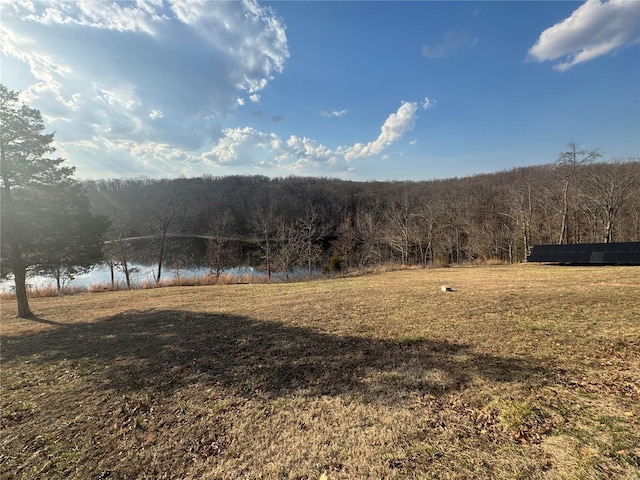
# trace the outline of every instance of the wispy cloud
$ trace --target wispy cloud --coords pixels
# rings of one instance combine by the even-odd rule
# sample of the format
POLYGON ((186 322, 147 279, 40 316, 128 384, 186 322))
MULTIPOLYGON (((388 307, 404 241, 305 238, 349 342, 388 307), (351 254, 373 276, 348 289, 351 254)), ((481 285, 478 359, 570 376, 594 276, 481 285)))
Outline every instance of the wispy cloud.
POLYGON ((325 117, 341 117, 348 113, 349 112, 345 109, 341 110, 334 110, 336 111, 323 110, 321 111, 321 115, 325 117))
POLYGON ((422 48, 422 55, 428 58, 443 58, 451 55, 456 50, 462 48, 473 48, 478 42, 478 37, 473 37, 467 30, 452 30, 446 34, 444 42, 428 45, 424 45, 422 48))
POLYGON ((422 108, 426 110, 427 109, 434 107, 436 103, 436 100, 431 99, 427 97, 425 97, 421 103, 422 108))
POLYGON ((538 40, 528 52, 528 58, 540 62, 546 61, 561 60, 552 67, 559 71, 565 71, 576 65, 596 58, 637 42, 640 40, 640 1, 634 0, 612 0, 603 2, 599 0, 588 0, 567 18, 542 32, 538 40))

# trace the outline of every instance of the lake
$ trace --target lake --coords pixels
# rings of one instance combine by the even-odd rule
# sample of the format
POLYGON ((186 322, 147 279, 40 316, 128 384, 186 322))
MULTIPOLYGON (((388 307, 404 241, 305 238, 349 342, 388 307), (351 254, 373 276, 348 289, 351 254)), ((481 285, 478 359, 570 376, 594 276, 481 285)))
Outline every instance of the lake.
MULTIPOLYGON (((107 288, 111 283, 111 274, 108 265, 98 265, 87 273, 76 277, 65 286, 87 288, 93 285, 103 285, 107 288)), ((130 269, 130 278, 132 286, 136 287, 146 283, 155 283, 154 273, 157 269, 157 265, 153 266, 136 264, 131 264, 130 269)), ((205 267, 193 267, 176 270, 163 266, 162 279, 174 279, 180 277, 203 277, 211 274, 210 269, 205 267)), ((42 289, 57 285, 54 278, 37 275, 27 277, 27 289, 42 289)), ((265 274, 252 267, 235 267, 223 271, 223 274, 260 276, 265 274)), ((14 282, 12 276, 0 282, 0 292, 8 292, 14 290, 14 282)), ((119 269, 115 269, 115 282, 122 286, 126 286, 126 280, 124 275, 119 269)))

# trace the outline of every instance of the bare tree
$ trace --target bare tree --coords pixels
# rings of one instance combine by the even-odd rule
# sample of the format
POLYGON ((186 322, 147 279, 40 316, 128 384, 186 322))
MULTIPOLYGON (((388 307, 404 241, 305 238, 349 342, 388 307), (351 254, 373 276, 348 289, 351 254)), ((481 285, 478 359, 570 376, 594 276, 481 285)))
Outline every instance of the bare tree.
POLYGON ((536 208, 540 204, 539 172, 528 169, 520 169, 510 183, 505 192, 508 211, 503 214, 514 220, 516 226, 520 231, 522 241, 523 255, 522 259, 526 259, 530 252, 534 242, 535 224, 535 216, 536 208))
POLYGON ((119 269, 124 275, 127 288, 131 289, 131 275, 139 271, 137 267, 132 267, 133 260, 132 259, 133 254, 131 246, 128 240, 122 237, 122 232, 119 232, 117 239, 111 240, 106 244, 106 251, 107 264, 110 268, 111 274, 111 279, 112 287, 115 287, 114 274, 114 269, 119 269))
POLYGON ((357 234, 352 215, 348 213, 339 223, 336 230, 338 237, 333 246, 334 249, 343 260, 345 262, 347 269, 353 267, 356 261, 357 253, 357 234))
POLYGON ((105 261, 110 269, 112 288, 115 288, 115 270, 118 269, 124 274, 127 288, 131 289, 131 274, 138 269, 131 267, 133 253, 131 243, 125 239, 129 231, 128 224, 130 221, 128 211, 118 207, 109 212, 109 216, 111 220, 111 227, 107 234, 109 239, 105 244, 105 261))
POLYGON ((620 160, 613 161, 596 165, 590 171, 586 179, 586 187, 584 195, 595 207, 602 220, 603 233, 601 238, 606 244, 613 241, 614 226, 621 209, 632 194, 636 193, 633 188, 638 182, 640 178, 640 170, 636 164, 631 163, 620 160))
POLYGON ((165 195, 153 197, 153 203, 146 203, 145 206, 148 213, 148 220, 154 241, 157 246, 157 272, 155 276, 156 285, 160 283, 166 243, 170 227, 176 218, 184 212, 185 208, 185 204, 181 198, 172 194, 165 195))
POLYGON ((568 243, 569 198, 570 194, 570 187, 575 173, 580 166, 594 162, 601 157, 600 149, 587 150, 578 145, 576 142, 571 142, 568 146, 568 150, 561 153, 555 164, 562 181, 562 211, 560 231, 558 239, 558 244, 568 243))
POLYGON ((288 279, 289 274, 293 269, 296 264, 300 262, 301 256, 301 248, 303 247, 298 229, 288 223, 283 219, 279 219, 279 223, 276 235, 278 246, 274 254, 272 263, 277 270, 285 273, 288 279))
POLYGON ((232 238, 234 231, 234 220, 230 210, 227 209, 213 216, 209 224, 208 233, 209 238, 207 242, 207 263, 218 279, 223 269, 231 267, 239 261, 238 249, 234 247, 232 238))
POLYGON ((428 263, 432 263, 435 257, 434 249, 435 215, 434 208, 430 203, 424 202, 419 207, 417 212, 412 214, 416 221, 415 230, 415 241, 417 245, 419 255, 422 266, 427 266, 428 263))
POLYGON ((281 221, 271 209, 266 209, 262 207, 258 207, 254 215, 252 223, 253 231, 257 234, 260 239, 259 245, 261 252, 261 260, 263 260, 268 279, 271 280, 273 264, 273 258, 275 253, 276 241, 276 235, 281 221))
POLYGON ((467 259, 468 255, 465 247, 468 242, 469 232, 469 222, 465 211, 468 206, 464 204, 470 199, 458 199, 452 195, 442 201, 442 208, 439 212, 436 232, 442 259, 453 263, 459 263, 467 259))
POLYGON ((355 223, 358 250, 358 265, 360 269, 380 263, 383 257, 383 251, 380 238, 382 229, 380 221, 371 210, 360 211, 356 214, 355 223))
POLYGON ((298 232, 298 237, 301 243, 300 247, 301 258, 306 266, 309 277, 313 275, 313 268, 322 256, 322 249, 318 242, 324 233, 321 228, 318 215, 313 207, 308 207, 305 212, 305 216, 298 219, 296 223, 296 228, 298 232))
POLYGON ((384 238, 389 247, 400 254, 401 262, 403 266, 409 263, 413 226, 414 222, 412 208, 412 203, 406 194, 401 199, 394 201, 386 211, 385 218, 385 225, 386 225, 384 238))

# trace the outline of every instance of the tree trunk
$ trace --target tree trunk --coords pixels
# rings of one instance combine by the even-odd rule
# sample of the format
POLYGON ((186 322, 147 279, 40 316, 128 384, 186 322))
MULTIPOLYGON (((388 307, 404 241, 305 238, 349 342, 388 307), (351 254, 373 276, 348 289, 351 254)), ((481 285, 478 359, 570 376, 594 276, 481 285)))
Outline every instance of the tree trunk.
POLYGON ((570 182, 566 181, 563 194, 563 209, 562 220, 559 239, 558 244, 562 245, 564 241, 567 230, 568 208, 568 193, 569 183, 570 182))
POLYGON ((612 242, 613 232, 613 216, 611 215, 610 214, 606 221, 605 228, 604 243, 610 243, 612 242))
POLYGON ((110 261, 109 260, 108 265, 110 269, 110 273, 111 285, 112 290, 115 290, 115 280, 114 263, 110 261))
POLYGON ((123 272, 125 276, 127 288, 131 290, 130 271, 128 267, 128 263, 126 259, 123 259, 122 264, 123 272))
MULTIPOLYGON (((11 254, 10 261, 11 269, 14 274, 14 278, 18 311, 18 317, 23 318, 31 318, 33 314, 29 307, 26 286, 26 266, 23 260, 23 255, 19 244, 15 237, 15 230, 10 237, 9 247, 11 254)), ((3 207, 9 210, 13 207, 11 206, 12 199, 10 186, 3 169, 2 176, 4 184, 4 195, 2 199, 4 203, 3 207)), ((4 152, 4 148, 2 148, 2 161, 0 166, 4 166, 6 163, 4 152)))
POLYGON ((18 317, 25 318, 34 317, 29 307, 26 286, 26 269, 21 260, 14 259, 12 267, 14 273, 17 303, 18 307, 18 317))
POLYGON ((156 280, 156 285, 159 285, 161 280, 162 266, 164 253, 165 241, 166 243, 167 228, 163 229, 160 247, 159 251, 158 262, 158 266, 156 280))
POLYGON ((55 270, 55 274, 57 289, 58 293, 61 293, 62 291, 61 278, 61 273, 60 268, 56 266, 55 270))
POLYGON ((525 262, 529 252, 529 249, 528 226, 526 221, 523 221, 522 224, 523 245, 524 251, 524 261, 525 259, 525 262))
POLYGON ((267 237, 266 244, 266 264, 268 279, 270 282, 271 278, 271 268, 270 247, 270 243, 268 238, 267 237))
POLYGON ((162 269, 162 265, 163 261, 162 256, 163 258, 163 247, 162 245, 160 252, 160 257, 158 263, 157 273, 156 280, 156 285, 160 284, 162 269))

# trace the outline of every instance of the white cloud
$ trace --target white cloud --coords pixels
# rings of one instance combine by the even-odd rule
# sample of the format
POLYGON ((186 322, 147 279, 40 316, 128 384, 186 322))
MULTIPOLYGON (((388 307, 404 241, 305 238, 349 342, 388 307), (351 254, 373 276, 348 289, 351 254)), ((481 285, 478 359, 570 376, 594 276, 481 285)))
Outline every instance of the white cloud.
POLYGON ((275 144, 269 141, 270 136, 251 127, 244 127, 242 128, 228 128, 223 130, 223 137, 219 139, 216 145, 208 152, 203 154, 202 157, 207 163, 220 165, 227 164, 237 165, 254 163, 253 153, 256 148, 269 148, 270 144, 278 147, 280 143, 278 138, 275 144))
POLYGON ((321 160, 322 159, 329 160, 334 156, 334 152, 323 145, 319 144, 314 140, 305 137, 301 138, 293 135, 285 142, 289 148, 289 153, 299 158, 304 158, 304 157, 321 160))
MULTIPOLYGON (((29 84, 9 71, 3 71, 3 82, 10 88, 23 90, 22 99, 41 111, 59 141, 71 151, 70 142, 101 142, 107 138, 113 148, 123 148, 127 154, 142 155, 141 151, 128 148, 126 142, 166 145, 165 154, 171 149, 196 151, 222 135, 221 120, 243 103, 242 96, 246 95, 253 101, 259 99, 259 93, 284 67, 289 55, 284 26, 269 7, 260 6, 253 0, 238 2, 215 2, 200 0, 144 0, 109 2, 101 0, 42 0, 31 2, 4 0, 0 4, 1 56, 26 66, 32 77, 29 84)), ((96 171, 102 168, 103 159, 80 148, 86 155, 81 159, 69 157, 70 163, 91 162, 96 171)), ((88 165, 79 171, 90 171, 92 166, 88 165)))
MULTIPOLYGON (((40 0, 32 2, 17 0, 0 0, 2 56, 25 67, 32 77, 27 85, 14 85, 10 71, 3 71, 3 81, 11 88, 22 88, 25 102, 42 111, 49 131, 56 131, 56 144, 83 177, 105 177, 136 175, 171 176, 212 165, 231 167, 239 164, 284 171, 330 170, 344 172, 350 170, 349 161, 378 155, 414 127, 418 109, 433 105, 430 99, 419 102, 405 102, 382 123, 379 136, 371 141, 330 147, 303 135, 264 132, 250 126, 223 129, 223 122, 242 105, 260 101, 263 90, 284 67, 289 55, 284 25, 269 7, 264 7, 251 0, 224 2, 205 0, 138 0, 111 2, 100 0, 40 0)), ((338 118, 347 114, 346 108, 323 112, 324 116, 338 118)), ((270 115, 271 123, 282 121, 282 116, 270 115)))
POLYGON ((422 55, 428 58, 443 58, 449 56, 457 49, 465 47, 475 47, 478 42, 478 37, 473 37, 468 31, 462 30, 453 30, 448 32, 443 43, 428 45, 424 45, 422 48, 422 55))
POLYGON ((103 137, 90 140, 85 140, 70 142, 55 142, 58 153, 67 158, 98 155, 103 161, 89 169, 83 165, 78 165, 78 174, 85 178, 106 178, 124 176, 130 176, 132 171, 137 172, 144 172, 144 175, 152 177, 174 177, 178 175, 188 175, 194 165, 201 164, 200 159, 189 152, 175 148, 169 145, 155 142, 139 142, 128 140, 111 139, 103 137))
POLYGON ((284 166, 292 170, 296 169, 295 165, 302 161, 313 162, 328 162, 333 156, 333 152, 323 145, 319 145, 312 139, 291 135, 288 139, 284 140, 275 133, 265 133, 251 127, 224 129, 224 135, 209 152, 202 154, 202 158, 207 164, 223 166, 238 165, 261 165, 284 166))
POLYGON ((339 110, 333 111, 323 110, 321 113, 322 116, 327 117, 341 117, 348 113, 349 112, 345 109, 341 110, 339 110))
POLYGON ((215 165, 240 165, 269 166, 299 171, 324 165, 343 171, 347 170, 347 163, 353 160, 377 155, 390 145, 402 138, 405 133, 413 128, 417 117, 418 104, 414 102, 403 102, 398 110, 390 115, 381 127, 381 132, 377 139, 365 144, 357 143, 352 146, 342 146, 332 149, 309 138, 292 135, 285 140, 274 133, 265 133, 250 127, 224 129, 224 135, 211 150, 202 155, 203 161, 215 165))
POLYGON ((341 151, 347 161, 359 158, 372 156, 380 153, 388 146, 392 143, 398 140, 408 131, 412 130, 417 118, 417 103, 409 102, 402 102, 402 104, 396 113, 391 114, 387 119, 381 128, 381 133, 377 139, 366 144, 358 143, 341 151))
POLYGON ((640 2, 635 0, 612 0, 604 2, 597 0, 588 0, 566 19, 544 30, 535 44, 529 51, 529 58, 540 62, 562 59, 554 65, 554 70, 565 71, 578 64, 612 52, 620 48, 634 43, 640 40, 640 2))

